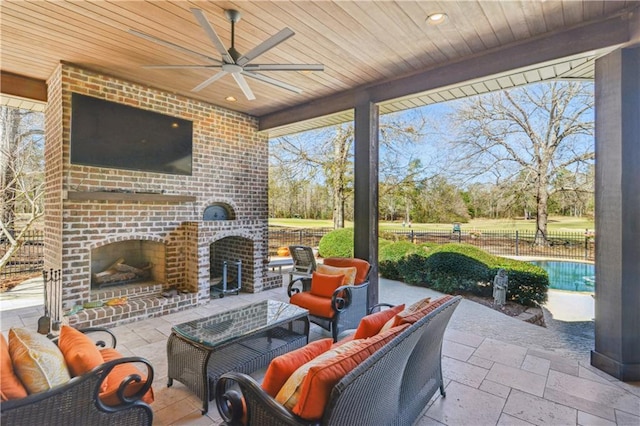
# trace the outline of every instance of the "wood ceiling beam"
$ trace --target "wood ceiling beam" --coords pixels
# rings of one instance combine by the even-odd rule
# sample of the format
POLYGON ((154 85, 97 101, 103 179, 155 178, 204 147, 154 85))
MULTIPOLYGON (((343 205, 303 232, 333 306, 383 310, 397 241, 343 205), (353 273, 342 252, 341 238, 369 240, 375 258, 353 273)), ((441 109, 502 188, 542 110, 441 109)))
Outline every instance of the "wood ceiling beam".
POLYGON ((0 71, 0 93, 38 101, 47 102, 47 85, 45 81, 8 72, 0 71))
POLYGON ((591 51, 623 44, 629 42, 631 36, 629 19, 632 14, 626 13, 605 20, 562 31, 554 32, 529 40, 494 49, 434 68, 403 77, 349 90, 336 95, 318 99, 307 103, 261 116, 259 124, 259 130, 267 130, 355 108, 357 100, 365 96, 373 102, 382 102, 463 82, 591 51))

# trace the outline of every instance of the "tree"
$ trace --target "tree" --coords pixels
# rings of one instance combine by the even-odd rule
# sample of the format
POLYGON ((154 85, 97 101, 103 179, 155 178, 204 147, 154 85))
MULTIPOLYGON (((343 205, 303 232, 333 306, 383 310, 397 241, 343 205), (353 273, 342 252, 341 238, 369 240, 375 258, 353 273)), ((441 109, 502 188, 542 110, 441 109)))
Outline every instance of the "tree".
MULTIPOLYGON (((342 228, 351 209, 347 205, 353 194, 353 155, 354 133, 353 124, 350 123, 272 140, 270 156, 272 163, 272 167, 287 168, 291 186, 296 181, 313 178, 326 185, 330 193, 334 228, 342 228)), ((381 176, 386 176, 389 169, 399 170, 405 165, 404 171, 414 159, 406 147, 417 143, 422 137, 421 131, 425 124, 418 110, 405 114, 389 114, 381 118, 380 133, 380 162, 381 176)))
POLYGON ((532 188, 535 198, 536 220, 536 244, 546 244, 549 195, 551 191, 551 183, 558 172, 572 166, 585 170, 594 161, 593 132, 593 100, 592 84, 560 81, 529 86, 478 97, 466 101, 456 110, 454 120, 460 130, 457 139, 453 141, 461 174, 465 174, 470 179, 490 175, 498 182, 518 181, 532 188))
POLYGON ((2 137, 0 152, 0 183, 2 187, 2 199, 0 225, 1 238, 9 242, 9 248, 2 255, 0 259, 0 271, 5 266, 24 244, 26 235, 36 221, 44 215, 42 199, 44 182, 43 177, 44 173, 43 118, 41 113, 15 109, 10 107, 2 106, 0 110, 0 122, 2 137), (18 224, 16 220, 18 213, 24 213, 24 223, 18 224))

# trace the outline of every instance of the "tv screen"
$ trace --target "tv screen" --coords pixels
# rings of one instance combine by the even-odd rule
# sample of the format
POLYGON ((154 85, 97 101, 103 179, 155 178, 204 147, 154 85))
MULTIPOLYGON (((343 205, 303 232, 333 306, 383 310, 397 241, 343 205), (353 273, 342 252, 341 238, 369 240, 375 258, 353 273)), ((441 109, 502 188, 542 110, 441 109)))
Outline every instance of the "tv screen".
POLYGON ((70 159, 72 164, 86 165, 122 169, 184 175, 192 175, 192 122, 187 120, 74 93, 72 97, 71 135, 70 159))

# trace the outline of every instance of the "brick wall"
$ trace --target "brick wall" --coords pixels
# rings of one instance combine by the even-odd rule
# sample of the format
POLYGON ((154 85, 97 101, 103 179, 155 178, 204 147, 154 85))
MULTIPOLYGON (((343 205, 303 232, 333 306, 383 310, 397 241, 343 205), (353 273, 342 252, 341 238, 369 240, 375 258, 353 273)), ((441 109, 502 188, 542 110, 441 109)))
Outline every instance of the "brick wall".
POLYGON ((162 242, 165 248, 164 289, 174 286, 189 293, 197 305, 209 301, 209 260, 211 244, 224 238, 235 237, 251 243, 242 245, 246 274, 242 287, 244 291, 254 292, 263 290, 266 279, 268 154, 267 136, 257 133, 257 120, 252 117, 204 103, 63 63, 49 79, 49 101, 46 114, 46 210, 45 267, 63 270, 63 308, 68 309, 91 299, 91 251, 117 241, 142 240, 162 242), (71 96, 74 92, 153 111, 193 121, 193 174, 188 176, 122 170, 70 164, 71 96), (194 201, 78 200, 70 198, 69 193, 104 191, 141 191, 194 197, 194 201), (224 203, 232 212, 233 220, 202 222, 204 208, 213 203, 224 203))

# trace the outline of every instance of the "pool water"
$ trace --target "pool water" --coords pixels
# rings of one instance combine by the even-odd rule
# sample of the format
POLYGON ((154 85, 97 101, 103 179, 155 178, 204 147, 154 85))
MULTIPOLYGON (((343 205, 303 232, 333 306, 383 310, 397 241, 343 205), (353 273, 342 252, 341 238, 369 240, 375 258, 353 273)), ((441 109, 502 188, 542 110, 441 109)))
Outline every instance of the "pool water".
POLYGON ((560 261, 531 261, 531 263, 541 267, 546 270, 549 276, 549 288, 553 289, 583 292, 594 292, 595 288, 595 265, 587 263, 560 261))

